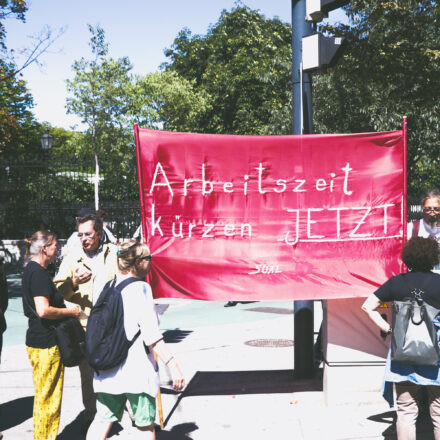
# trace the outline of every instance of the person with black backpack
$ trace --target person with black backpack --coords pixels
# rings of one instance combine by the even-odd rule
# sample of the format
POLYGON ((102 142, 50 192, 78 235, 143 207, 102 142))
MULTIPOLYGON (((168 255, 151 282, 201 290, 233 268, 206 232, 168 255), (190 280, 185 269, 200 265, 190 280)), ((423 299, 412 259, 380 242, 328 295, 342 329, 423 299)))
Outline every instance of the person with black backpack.
POLYGON ((175 359, 166 346, 160 331, 150 286, 144 280, 149 271, 152 257, 147 246, 131 239, 117 247, 119 271, 114 280, 106 284, 90 314, 86 334, 86 358, 95 370, 93 386, 97 394, 97 413, 87 433, 87 440, 97 440, 106 439, 114 421, 120 421, 127 401, 129 402, 133 411, 135 427, 144 433, 143 439, 155 440, 154 424, 156 413, 155 399, 159 389, 159 378, 158 365, 155 359, 155 353, 170 370, 173 381, 174 390, 179 391, 183 389, 185 382, 183 375, 175 359), (107 328, 100 332, 102 326, 107 328))
POLYGON ((440 440, 440 354, 438 342, 440 323, 440 275, 432 272, 433 267, 439 264, 438 245, 434 238, 412 237, 403 247, 401 258, 410 271, 392 277, 367 298, 362 307, 372 321, 386 335, 391 335, 390 348, 385 368, 384 385, 384 396, 391 406, 393 402, 392 385, 396 386, 397 420, 396 426, 398 440, 416 440, 416 423, 420 408, 422 395, 425 390, 428 396, 429 410, 434 430, 434 440, 440 440), (387 322, 377 309, 384 302, 393 302, 393 316, 392 323, 387 322))

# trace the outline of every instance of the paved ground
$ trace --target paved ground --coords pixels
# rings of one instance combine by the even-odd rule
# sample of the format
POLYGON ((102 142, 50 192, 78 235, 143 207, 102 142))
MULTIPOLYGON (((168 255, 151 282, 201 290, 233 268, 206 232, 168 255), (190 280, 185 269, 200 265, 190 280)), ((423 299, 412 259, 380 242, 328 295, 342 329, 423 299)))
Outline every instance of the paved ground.
MULTIPOLYGON (((158 440, 210 440, 251 438, 256 439, 326 439, 330 440, 367 439, 395 439, 393 420, 394 414, 385 403, 374 405, 344 405, 328 408, 324 404, 320 375, 314 380, 295 380, 293 376, 293 302, 258 302, 242 304, 229 308, 223 308, 224 303, 175 300, 159 300, 158 307, 161 317, 161 327, 187 378, 188 385, 183 394, 176 394, 170 390, 166 367, 161 366, 162 397, 165 428, 157 433, 158 440)), ((32 439, 32 419, 33 387, 31 370, 24 346, 26 322, 22 315, 19 278, 9 277, 11 298, 7 318, 9 327, 5 335, 0 378, 1 406, 0 430, 4 432, 5 439, 32 439)), ((59 440, 81 440, 81 395, 78 368, 67 368, 66 373, 59 440)), ((124 415, 122 422, 112 432, 111 439, 134 438, 128 417, 124 415)), ((429 423, 424 420, 418 430, 418 439, 432 439, 429 423)))

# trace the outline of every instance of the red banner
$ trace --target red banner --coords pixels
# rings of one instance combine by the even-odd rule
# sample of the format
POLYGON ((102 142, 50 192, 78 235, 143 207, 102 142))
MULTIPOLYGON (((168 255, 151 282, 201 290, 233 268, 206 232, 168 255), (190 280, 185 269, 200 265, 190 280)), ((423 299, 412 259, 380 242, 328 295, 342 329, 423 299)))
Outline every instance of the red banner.
POLYGON ((142 129, 135 126, 143 230, 145 239, 154 257, 149 281, 156 297, 178 297, 209 300, 270 300, 338 298, 367 296, 389 277, 401 271, 399 256, 403 241, 405 156, 403 131, 359 134, 282 136, 251 136, 211 135, 169 132, 142 129))

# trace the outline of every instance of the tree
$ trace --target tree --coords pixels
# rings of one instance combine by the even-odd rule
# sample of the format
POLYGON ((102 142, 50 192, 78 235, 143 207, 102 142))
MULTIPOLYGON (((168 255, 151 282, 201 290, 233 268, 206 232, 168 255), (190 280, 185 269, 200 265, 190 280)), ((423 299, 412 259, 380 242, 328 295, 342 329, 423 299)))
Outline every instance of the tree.
POLYGON ((205 90, 199 90, 194 87, 195 82, 182 77, 173 71, 154 73, 136 77, 133 85, 127 93, 128 112, 127 117, 127 123, 130 127, 134 123, 147 128, 161 128, 172 131, 190 131, 193 125, 206 111, 209 107, 209 98, 205 90))
MULTIPOLYGON (((184 125, 185 129, 200 132, 240 134, 283 134, 291 132, 291 88, 289 84, 291 79, 291 26, 276 19, 266 19, 261 13, 239 5, 228 12, 224 10, 217 23, 210 28, 205 36, 191 35, 191 31, 186 28, 181 31, 170 48, 165 53, 169 61, 162 66, 167 72, 175 72, 181 77, 194 83, 195 93, 203 93, 208 104, 192 121, 187 121, 184 125)), ((180 124, 175 124, 176 129, 180 129, 180 124)))
POLYGON ((102 155, 116 152, 120 149, 121 143, 128 143, 122 122, 126 109, 125 91, 130 88, 131 80, 130 71, 132 67, 128 58, 124 57, 117 60, 108 57, 108 44, 105 39, 105 32, 100 26, 94 27, 89 25, 89 30, 91 34, 90 45, 92 51, 93 59, 89 60, 83 58, 72 65, 75 76, 73 80, 67 80, 67 89, 71 96, 67 98, 67 112, 81 117, 83 123, 87 124, 89 128, 85 134, 85 139, 91 147, 95 160, 95 208, 99 209, 99 197, 100 159, 102 155))
MULTIPOLYGON (((13 76, 9 76, 4 81, 0 81, 0 154, 4 157, 20 157, 27 153, 28 154, 36 153, 39 141, 38 136, 37 124, 31 111, 33 104, 33 99, 28 90, 24 81, 13 76)), ((11 67, 0 59, 0 77, 4 72, 8 72, 11 67)))
POLYGON ((403 115, 408 115, 408 181, 410 195, 417 196, 431 187, 440 187, 439 153, 438 138, 440 131, 440 6, 438 2, 426 0, 406 0, 379 2, 371 0, 353 0, 345 8, 351 23, 347 25, 325 26, 324 30, 346 37, 346 51, 338 64, 325 75, 316 75, 314 79, 314 123, 318 132, 356 132, 389 130, 401 127, 403 115))

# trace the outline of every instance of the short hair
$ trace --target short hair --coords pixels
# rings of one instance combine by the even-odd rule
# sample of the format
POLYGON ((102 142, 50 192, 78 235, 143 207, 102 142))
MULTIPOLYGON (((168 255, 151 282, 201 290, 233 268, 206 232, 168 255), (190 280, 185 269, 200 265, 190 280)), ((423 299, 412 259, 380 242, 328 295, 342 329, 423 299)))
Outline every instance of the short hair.
POLYGON ((118 249, 117 253, 118 257, 118 266, 120 271, 125 272, 133 268, 137 259, 151 254, 147 245, 136 240, 131 239, 125 242, 118 244, 118 249))
POLYGON ((103 229, 103 219, 99 216, 95 214, 91 213, 92 214, 87 214, 77 219, 77 229, 79 225, 84 223, 88 221, 92 221, 94 230, 98 233, 102 233, 103 229))
POLYGON ((439 264, 439 246, 435 239, 431 237, 426 238, 420 237, 412 237, 405 245, 402 250, 401 257, 403 262, 405 263, 409 270, 416 271, 427 272, 433 269, 433 267, 439 264))
POLYGON ((426 193, 424 197, 422 198, 421 203, 422 208, 423 208, 427 200, 431 198, 435 198, 439 200, 440 202, 440 191, 436 189, 433 189, 426 193))
POLYGON ((93 214, 94 212, 95 211, 90 208, 84 207, 80 209, 79 209, 76 214, 76 218, 80 218, 88 214, 93 214))
POLYGON ((40 252, 43 246, 47 245, 51 245, 56 238, 56 234, 51 231, 47 230, 39 230, 33 234, 30 238, 25 238, 24 243, 25 241, 26 247, 25 260, 28 261, 33 257, 37 256, 40 252))

